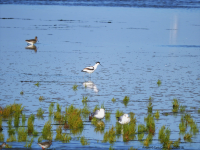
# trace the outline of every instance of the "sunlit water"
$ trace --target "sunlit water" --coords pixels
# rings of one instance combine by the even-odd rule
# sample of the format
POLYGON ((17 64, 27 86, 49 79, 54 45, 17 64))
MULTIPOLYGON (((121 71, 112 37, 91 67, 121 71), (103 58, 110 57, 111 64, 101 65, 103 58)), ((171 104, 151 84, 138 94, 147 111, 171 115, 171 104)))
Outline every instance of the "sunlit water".
MULTIPOLYGON (((182 106, 186 106, 186 112, 190 113, 199 126, 200 122, 198 111, 200 107, 200 22, 200 11, 196 9, 172 9, 105 7, 77 7, 60 6, 0 5, 0 84, 0 98, 1 108, 9 104, 20 103, 26 108, 24 112, 28 117, 31 113, 36 114, 39 107, 42 107, 45 111, 44 120, 35 119, 34 125, 36 130, 40 132, 48 119, 48 108, 51 102, 60 103, 63 112, 66 106, 73 104, 78 108, 83 108, 82 97, 87 95, 89 100, 88 105, 91 112, 95 106, 104 104, 106 110, 112 111, 110 121, 107 122, 103 119, 105 126, 104 132, 116 124, 115 114, 118 109, 126 113, 134 112, 137 120, 137 124, 145 124, 144 119, 147 115, 147 107, 150 96, 154 98, 152 101, 153 105, 153 113, 160 109, 160 119, 156 121, 156 131, 149 148, 161 148, 162 146, 158 139, 158 133, 161 126, 165 125, 170 128, 171 132, 170 140, 176 141, 180 136, 181 140, 180 148, 191 149, 200 149, 199 143, 200 137, 199 133, 192 137, 192 143, 183 141, 183 135, 179 134, 179 127, 181 112, 176 115, 172 114, 172 102, 173 98, 177 98, 182 106), (84 67, 94 65, 98 60, 102 64, 91 76, 80 72, 84 67), (25 39, 33 38, 38 35, 39 41, 34 48, 27 47, 25 39), (130 96, 130 101, 126 107, 122 102, 124 96, 130 96), (78 91, 73 91, 72 86, 78 84, 78 91), (162 82, 161 86, 156 85, 159 78, 162 82), (45 100, 39 102, 39 96, 43 96, 45 100), (117 99, 114 104, 111 100, 113 97, 117 99), (171 114, 167 116, 162 114, 167 112, 171 114), (35 85, 37 82, 41 83, 39 87, 35 85), (24 95, 19 95, 22 90, 24 95), (86 88, 85 84, 90 84, 86 88)), ((88 118, 83 118, 85 122, 83 132, 77 135, 71 134, 72 140, 68 143, 63 143, 59 141, 54 141, 51 149, 69 149, 77 148, 84 149, 93 148, 102 149, 110 147, 110 143, 102 143, 104 133, 93 132, 95 128, 91 123, 88 118), (77 137, 84 136, 89 140, 90 145, 83 147, 77 137)), ((116 149, 127 149, 131 147, 139 149, 144 149, 142 142, 137 141, 137 134, 135 140, 125 143, 121 137, 111 146, 116 149)), ((24 146, 26 142, 11 142, 12 148, 20 148, 24 146)), ((5 141, 8 137, 7 128, 7 120, 3 120, 3 132, 5 136, 5 141)), ((52 118, 54 140, 56 135, 56 123, 52 118)), ((36 136, 32 148, 38 148, 36 136)), ((69 130, 63 132, 70 133, 69 130)))

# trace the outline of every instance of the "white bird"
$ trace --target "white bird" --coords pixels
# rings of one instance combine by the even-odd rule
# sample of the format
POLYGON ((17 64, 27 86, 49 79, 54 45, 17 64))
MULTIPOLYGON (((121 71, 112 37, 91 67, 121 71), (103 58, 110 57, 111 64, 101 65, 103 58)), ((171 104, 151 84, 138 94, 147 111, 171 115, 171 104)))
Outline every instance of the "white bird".
POLYGON ((101 108, 100 110, 96 110, 93 114, 94 117, 98 119, 100 119, 104 118, 105 114, 105 110, 101 108))
POLYGON ((98 65, 101 65, 100 62, 95 62, 97 63, 93 66, 90 66, 83 69, 82 72, 85 72, 90 74, 94 72, 97 68, 98 65))
POLYGON ((125 114, 119 117, 118 118, 118 122, 121 124, 128 124, 130 121, 130 119, 128 115, 129 114, 125 114))

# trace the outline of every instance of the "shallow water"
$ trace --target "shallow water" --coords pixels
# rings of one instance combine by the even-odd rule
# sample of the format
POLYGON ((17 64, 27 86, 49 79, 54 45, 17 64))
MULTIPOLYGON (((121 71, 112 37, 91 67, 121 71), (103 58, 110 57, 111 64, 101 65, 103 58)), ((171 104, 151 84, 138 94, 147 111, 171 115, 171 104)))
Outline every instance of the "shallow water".
MULTIPOLYGON (((116 122, 115 114, 117 109, 121 110, 126 113, 134 112, 137 120, 137 125, 142 123, 145 124, 144 119, 147 115, 147 108, 149 96, 153 97, 153 113, 160 109, 160 118, 156 123, 156 131, 152 143, 148 148, 161 148, 162 146, 158 140, 158 133, 161 126, 165 125, 171 129, 171 140, 177 140, 180 136, 181 140, 180 148, 189 149, 200 149, 199 143, 200 135, 198 132, 192 139, 192 143, 183 141, 183 135, 179 134, 179 126, 181 114, 172 115, 172 102, 173 98, 177 98, 181 105, 186 106, 186 112, 190 113, 199 126, 200 122, 198 111, 200 107, 200 28, 200 11, 196 9, 172 9, 105 7, 74 7, 60 6, 0 5, 0 81, 1 85, 0 90, 0 102, 3 107, 9 104, 18 103, 22 103, 25 107, 27 118, 31 113, 36 114, 39 107, 42 107, 45 111, 45 115, 44 120, 35 119, 34 125, 36 130, 40 132, 48 118, 48 108, 51 102, 59 103, 62 107, 62 111, 68 106, 72 104, 79 108, 83 108, 82 99, 83 96, 88 96, 89 100, 88 105, 91 112, 96 105, 104 104, 105 108, 112 111, 110 122, 103 120, 105 124, 105 128, 104 132, 108 131, 116 122), (96 61, 100 61, 103 66, 98 66, 97 70, 90 76, 81 72, 84 67, 94 65, 96 61), (25 39, 33 38, 38 35, 39 41, 32 50, 26 44, 25 39), (130 100, 126 108, 122 102, 125 96, 129 96, 130 100), (78 90, 74 92, 72 88, 74 84, 78 84, 78 90), (159 78, 162 82, 161 86, 156 85, 159 78), (116 98, 116 103, 111 102, 112 97, 116 98), (44 97, 45 101, 39 101, 40 96, 44 97), (35 86, 37 82, 41 83, 39 87, 35 86), (162 114, 167 113, 171 113, 167 116, 162 114), (83 86, 89 83, 91 86, 83 86), (24 94, 20 95, 21 90, 24 94)), ((57 141, 53 141, 52 149, 70 149, 79 148, 83 149, 94 148, 102 149, 110 147, 110 143, 102 143, 104 133, 94 132, 94 128, 86 117, 84 124, 84 128, 83 132, 77 135, 72 135, 72 140, 68 144, 57 141), (89 140, 90 145, 86 146, 82 146, 80 141, 76 138, 83 135, 89 140)), ((111 147, 118 149, 127 149, 133 146, 134 148, 141 149, 145 148, 141 142, 137 141, 137 134, 135 140, 125 143, 121 136, 111 147)), ((24 146, 26 142, 11 142, 12 148, 20 148, 24 146)), ((6 140, 8 138, 7 127, 7 120, 3 120, 4 134, 6 140)), ((36 137, 31 148, 39 148, 36 137)), ((56 135, 56 125, 53 125, 54 139, 56 135)), ((52 124, 57 123, 52 120, 52 124)), ((69 129, 65 132, 70 133, 69 129)))

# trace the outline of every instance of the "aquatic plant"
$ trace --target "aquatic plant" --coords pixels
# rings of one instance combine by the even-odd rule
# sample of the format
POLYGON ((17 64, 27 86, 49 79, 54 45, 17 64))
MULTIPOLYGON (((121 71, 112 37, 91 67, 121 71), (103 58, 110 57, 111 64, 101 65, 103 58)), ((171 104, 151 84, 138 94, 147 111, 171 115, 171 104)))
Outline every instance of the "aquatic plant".
POLYGON ((158 79, 157 84, 159 86, 160 86, 162 82, 160 82, 162 81, 158 79))
POLYGON ((10 117, 7 122, 8 126, 8 128, 11 128, 12 126, 12 117, 10 117))
POLYGON ((148 107, 147 105, 148 111, 149 113, 153 113, 152 112, 153 107, 151 102, 149 102, 148 107))
POLYGON ((0 141, 3 142, 4 140, 4 135, 1 131, 0 133, 0 141))
POLYGON ((61 112, 61 108, 62 106, 58 104, 60 103, 57 103, 56 108, 57 108, 57 112, 61 112))
POLYGON ((38 82, 35 84, 33 85, 36 85, 38 88, 40 85, 40 83, 38 82))
POLYGON ((149 99, 150 101, 153 100, 153 97, 149 96, 149 99))
POLYGON ((89 114, 90 113, 89 108, 87 105, 84 105, 84 107, 81 111, 81 113, 85 114, 89 114))
POLYGON ((156 119, 159 119, 160 114, 159 116, 159 111, 158 109, 154 115, 156 119))
POLYGON ((95 118, 91 119, 93 120, 97 120, 98 121, 93 121, 93 125, 95 125, 95 131, 98 132, 103 133, 105 128, 105 125, 103 121, 100 121, 95 118))
POLYGON ((143 142, 143 145, 147 147, 150 146, 148 145, 152 143, 153 135, 151 133, 149 133, 146 138, 143 142))
POLYGON ((15 135, 11 134, 13 135, 10 135, 8 139, 7 138, 6 142, 16 142, 17 141, 15 135))
POLYGON ((38 136, 38 133, 35 129, 32 134, 34 135, 32 136, 38 136))
POLYGON ((24 93, 25 92, 21 91, 20 94, 23 95, 24 93))
POLYGON ((163 149, 164 148, 170 149, 171 147, 172 141, 170 141, 170 132, 169 128, 165 128, 165 126, 162 126, 160 130, 159 129, 159 134, 158 138, 163 145, 163 149))
POLYGON ((17 114, 21 114, 22 110, 23 112, 24 107, 22 107, 22 104, 19 104, 15 103, 11 105, 6 105, 6 107, 5 108, 1 108, 0 114, 4 117, 2 118, 7 118, 14 113, 17 114))
POLYGON ((129 101, 129 97, 127 96, 125 96, 123 100, 124 105, 127 106, 127 105, 129 101))
POLYGON ((110 111, 106 111, 105 114, 105 120, 108 121, 110 120, 110 116, 111 112, 110 111))
POLYGON ((173 146, 174 148, 178 148, 180 144, 181 139, 180 138, 176 141, 174 141, 173 146))
POLYGON ((27 131, 24 127, 20 127, 19 129, 18 127, 18 142, 22 142, 27 140, 27 131))
POLYGON ((116 135, 115 137, 116 133, 115 129, 112 125, 111 129, 108 130, 110 131, 107 131, 104 135, 103 141, 101 141, 105 143, 106 142, 112 143, 111 144, 115 142, 116 140, 116 135))
POLYGON ((57 125, 56 134, 57 132, 55 140, 62 140, 62 126, 60 124, 58 127, 57 125))
POLYGON ((40 107, 37 111, 37 115, 38 117, 42 117, 44 113, 44 110, 41 108, 40 107))
POLYGON ((40 136, 38 139, 38 143, 41 143, 43 139, 43 136, 40 136))
POLYGON ((90 144, 87 139, 86 139, 83 135, 80 139, 81 144, 84 145, 90 145, 90 144))
POLYGON ((72 88, 74 91, 78 91, 77 90, 78 85, 74 84, 72 88))
POLYGON ((34 120, 34 116, 35 115, 31 114, 28 119, 28 133, 31 134, 34 130, 34 124, 33 126, 34 120))
POLYGON ((88 102, 88 97, 86 96, 85 98, 83 95, 82 101, 83 103, 88 102))
POLYGON ((27 144, 23 147, 30 148, 31 148, 32 144, 34 140, 34 139, 33 137, 28 145, 28 142, 25 143, 27 144))
POLYGON ((143 124, 139 124, 138 127, 138 133, 145 132, 147 132, 146 126, 143 124))
POLYGON ((52 140, 53 131, 52 133, 51 128, 52 130, 51 122, 49 121, 47 121, 44 126, 42 130, 42 133, 43 139, 50 140, 52 140))
POLYGON ((93 110, 94 113, 95 111, 100 109, 100 108, 97 104, 93 110))
POLYGON ((173 110, 171 111, 175 112, 178 112, 179 106, 179 101, 175 98, 174 98, 172 103, 173 105, 173 110))
POLYGON ((180 108, 180 112, 184 112, 185 110, 185 106, 182 106, 181 104, 180 108))
POLYGON ((116 119, 124 114, 123 111, 120 111, 119 108, 116 112, 116 119))
POLYGON ((51 116, 53 113, 54 107, 54 103, 52 101, 49 107, 49 115, 51 116))
POLYGON ((197 123, 193 122, 195 123, 190 124, 190 132, 194 134, 195 135, 198 131, 199 133, 199 129, 197 123))
POLYGON ((113 96, 112 101, 113 103, 117 101, 116 100, 113 96))
POLYGON ((184 140, 188 142, 191 142, 192 140, 191 141, 192 135, 193 134, 186 133, 184 136, 184 140))
POLYGON ((83 128, 83 122, 80 115, 81 114, 81 110, 80 110, 76 108, 72 105, 66 110, 67 120, 69 125, 71 129, 83 128), (68 115, 69 114, 71 115, 68 115))
POLYGON ((14 135, 15 135, 15 129, 10 127, 9 127, 7 131, 9 135, 9 136, 14 135))
POLYGON ((109 150, 114 150, 114 147, 113 149, 111 145, 110 144, 109 150))
POLYGON ((179 125, 179 128, 180 132, 185 132, 187 127, 186 128, 186 123, 183 121, 181 121, 179 125))
POLYGON ((62 142, 67 143, 69 143, 71 139, 71 136, 69 134, 63 133, 62 136, 62 142))
POLYGON ((22 114, 22 125, 25 125, 26 118, 25 114, 22 114))
POLYGON ((57 112, 54 112, 54 118, 57 120, 61 121, 62 116, 61 113, 61 107, 57 102, 57 112))
POLYGON ((198 110, 198 113, 200 113, 200 107, 198 110))
POLYGON ((155 122, 153 118, 153 115, 151 114, 147 114, 149 115, 145 118, 144 119, 146 122, 146 127, 148 131, 149 134, 150 132, 153 136, 155 132, 155 122))
POLYGON ((144 132, 142 133, 138 133, 138 140, 141 141, 142 141, 142 140, 144 136, 144 132))
POLYGON ((39 101, 42 101, 46 99, 42 96, 40 96, 39 99, 39 101))

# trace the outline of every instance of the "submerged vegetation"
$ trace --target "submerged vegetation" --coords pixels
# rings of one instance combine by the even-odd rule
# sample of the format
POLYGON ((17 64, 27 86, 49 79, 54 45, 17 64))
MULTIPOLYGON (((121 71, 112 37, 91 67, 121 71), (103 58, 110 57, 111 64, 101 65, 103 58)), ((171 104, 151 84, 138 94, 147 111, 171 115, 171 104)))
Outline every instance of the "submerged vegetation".
POLYGON ((75 92, 76 91, 79 89, 77 89, 78 85, 74 84, 72 88, 75 92))
POLYGON ((125 96, 123 100, 124 105, 127 106, 127 105, 129 101, 129 97, 127 96, 125 96))

